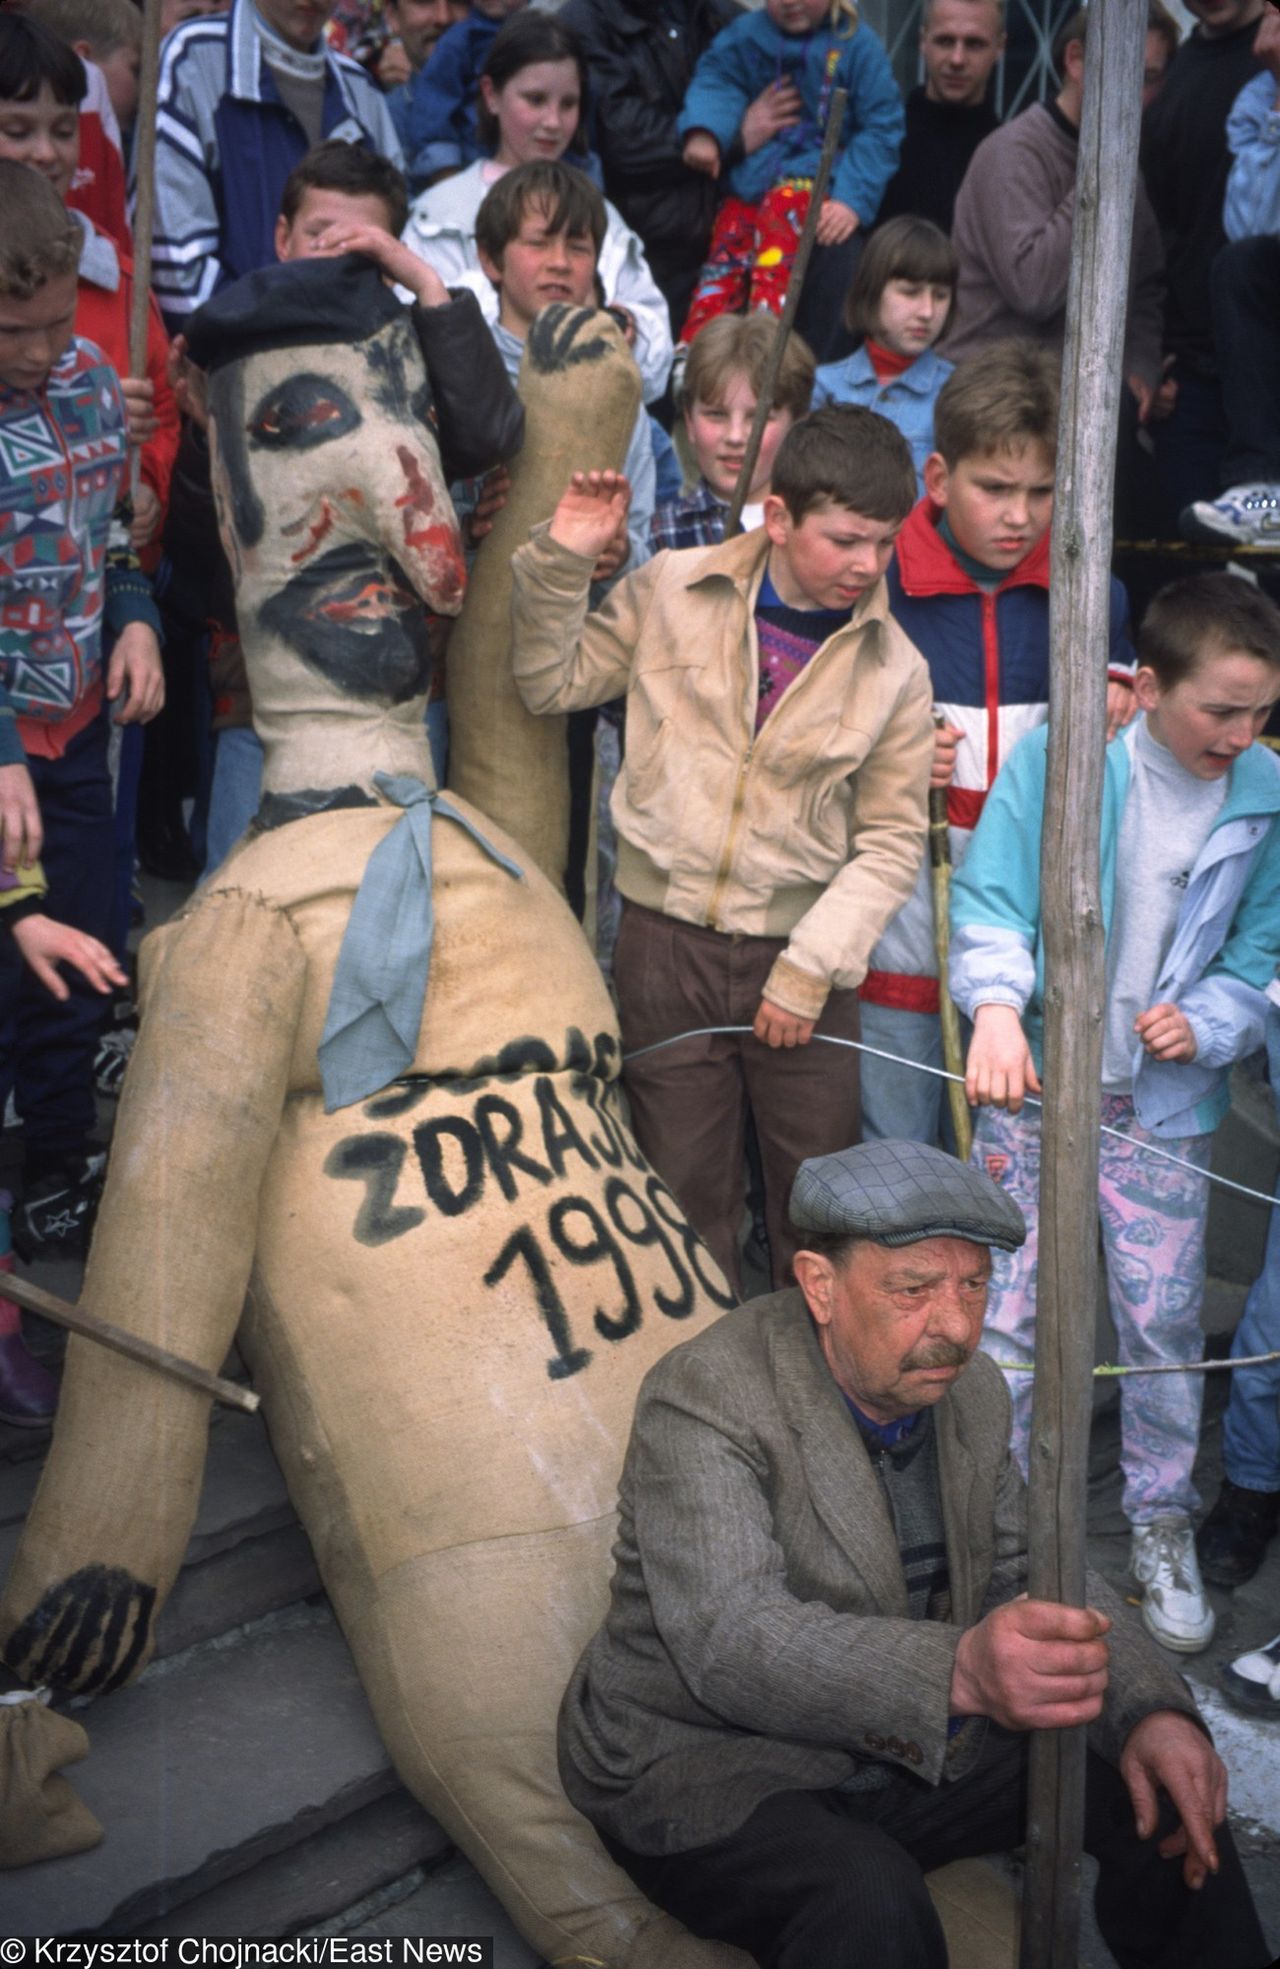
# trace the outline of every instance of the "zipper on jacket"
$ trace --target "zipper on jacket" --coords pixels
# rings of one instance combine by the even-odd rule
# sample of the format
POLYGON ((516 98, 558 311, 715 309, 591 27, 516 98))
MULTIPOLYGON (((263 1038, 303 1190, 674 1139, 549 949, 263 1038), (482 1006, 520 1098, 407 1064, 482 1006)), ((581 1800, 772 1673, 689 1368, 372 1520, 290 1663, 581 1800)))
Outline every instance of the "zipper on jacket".
POLYGON ((729 827, 724 850, 716 876, 706 918, 707 926, 714 930, 720 928, 717 919, 719 907, 732 865, 733 853, 745 803, 744 796, 745 783, 755 747, 754 737, 749 743, 740 764, 732 805, 729 827))

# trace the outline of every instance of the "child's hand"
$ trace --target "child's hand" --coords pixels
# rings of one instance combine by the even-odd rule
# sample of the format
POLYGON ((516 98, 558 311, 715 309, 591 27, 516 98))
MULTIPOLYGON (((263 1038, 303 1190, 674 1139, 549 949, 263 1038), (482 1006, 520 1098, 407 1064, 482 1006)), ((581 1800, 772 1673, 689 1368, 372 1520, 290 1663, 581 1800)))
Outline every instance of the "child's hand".
POLYGON ((180 334, 171 342, 168 363, 168 378, 180 413, 191 418, 200 429, 207 429, 208 421, 207 397, 204 372, 191 361, 187 352, 188 346, 185 336, 180 334))
POLYGON ((788 78, 771 82, 747 108, 740 127, 740 135, 745 155, 750 155, 762 147, 778 134, 794 126, 801 118, 803 106, 794 82, 788 78))
POLYGON ((165 690, 159 646, 153 631, 145 622, 132 622, 122 630, 112 652, 106 683, 106 695, 110 701, 125 693, 124 701, 115 716, 115 723, 122 724, 150 721, 164 706, 165 690))
POLYGON ((624 475, 614 471, 576 472, 557 506, 549 527, 550 538, 595 563, 614 545, 620 526, 625 527, 632 489, 624 475))
POLYGON ((763 996, 753 1024, 753 1032, 757 1040, 774 1048, 792 1048, 810 1043, 815 1027, 815 1021, 804 1019, 775 1005, 763 996))
POLYGON ((964 736, 963 731, 942 722, 935 728, 935 748, 930 780, 930 790, 944 789, 950 785, 955 773, 958 744, 964 736))
POLYGON ((1195 1059, 1198 1049, 1195 1035, 1185 1015, 1172 1002, 1160 1002, 1135 1019, 1134 1028, 1149 1056, 1157 1060, 1186 1063, 1195 1059))
POLYGON ((1162 366, 1162 379, 1155 391, 1149 410, 1149 422, 1163 422, 1171 416, 1176 405, 1178 390, 1178 380, 1171 374, 1176 358, 1171 354, 1165 356, 1162 366))
POLYGON ((716 139, 709 131, 696 130, 690 132, 685 139, 682 154, 682 160, 686 167, 706 174, 715 179, 719 177, 721 165, 720 148, 716 139))
POLYGON ((1126 385, 1136 402, 1138 423, 1143 426, 1149 422, 1155 398, 1155 390, 1144 378, 1135 371, 1126 376, 1126 385))
POLYGON ((853 208, 839 200, 829 199, 824 201, 818 219, 815 235, 816 244, 826 246, 840 244, 849 239, 858 229, 861 223, 859 215, 853 208))
POLYGON ((360 253, 373 261, 387 278, 409 289, 421 306, 430 307, 447 304, 449 297, 448 291, 436 270, 387 230, 371 224, 338 225, 324 235, 322 257, 332 257, 348 251, 360 253))
POLYGON ((1041 1087, 1017 1011, 1011 1006, 992 1003, 979 1006, 974 1017, 974 1032, 968 1055, 965 1083, 966 1098, 971 1106, 989 1104, 1019 1113, 1026 1094, 1040 1095, 1041 1087))
POLYGON ((159 425, 154 406, 154 383, 148 378, 125 377, 120 380, 125 403, 129 445, 138 447, 148 442, 156 435, 159 425))
POLYGON ((133 518, 130 531, 131 544, 136 552, 140 552, 148 546, 159 530, 162 516, 162 511, 159 499, 153 488, 141 481, 133 497, 133 518))
POLYGON ((20 762, 0 767, 0 859, 5 867, 11 870, 38 860, 43 842, 43 828, 33 783, 26 765, 20 762))
POLYGON ((626 563, 630 554, 630 542, 625 515, 610 544, 598 558, 592 571, 592 582, 602 582, 612 579, 626 563))
POLYGON ((108 949, 91 936, 40 913, 31 913, 20 918, 12 927, 12 933, 22 955, 38 979, 57 1000, 64 1001, 69 997, 69 989, 54 967, 59 963, 68 963, 78 970, 95 990, 103 994, 127 983, 126 975, 108 949))
POLYGON ((500 464, 487 473, 480 482, 479 495, 467 523, 469 543, 473 547, 491 531, 498 515, 505 506, 511 487, 510 473, 500 464))
POLYGON ((1107 740, 1109 741, 1132 720, 1137 709, 1136 695, 1131 685, 1113 679, 1108 682, 1106 703, 1107 713, 1107 740))

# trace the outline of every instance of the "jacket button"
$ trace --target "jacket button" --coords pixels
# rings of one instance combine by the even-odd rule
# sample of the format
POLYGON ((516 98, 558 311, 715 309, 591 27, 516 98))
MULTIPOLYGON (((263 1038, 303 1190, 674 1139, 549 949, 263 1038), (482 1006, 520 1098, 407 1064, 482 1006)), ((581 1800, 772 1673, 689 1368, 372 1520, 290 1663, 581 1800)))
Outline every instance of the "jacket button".
POLYGON ((867 1732, 863 1740, 871 1750, 878 1752, 883 1751, 886 1747, 885 1738, 873 1732, 867 1732))
POLYGON ((920 1746, 914 1742, 909 1742, 906 1747, 906 1755, 911 1764, 918 1765, 922 1763, 922 1751, 920 1746))

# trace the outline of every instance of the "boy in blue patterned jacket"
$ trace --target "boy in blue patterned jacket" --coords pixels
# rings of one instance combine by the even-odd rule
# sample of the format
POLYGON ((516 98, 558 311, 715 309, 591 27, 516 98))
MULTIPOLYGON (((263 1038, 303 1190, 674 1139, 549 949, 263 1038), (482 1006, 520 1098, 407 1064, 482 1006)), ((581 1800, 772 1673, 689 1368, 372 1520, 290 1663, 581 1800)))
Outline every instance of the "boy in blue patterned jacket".
MULTIPOLYGON (((73 335, 82 232, 46 178, 0 159, 0 207, 6 214, 0 253, 0 862, 10 870, 43 857, 54 915, 96 939, 109 938, 114 876, 107 701, 118 698, 120 723, 147 720, 162 706, 163 692, 154 602, 127 539, 128 450, 124 404, 117 375, 95 347, 73 335), (104 676, 103 629, 114 639, 104 676)), ((24 1125, 26 1200, 14 1224, 20 1251, 79 1249, 92 1214, 102 1159, 87 1152, 95 1115, 92 1068, 101 1014, 101 999, 78 979, 62 1003, 20 975, 16 950, 0 946, 0 1101, 13 1089, 24 1125)))
MULTIPOLYGON (((1101 895, 1106 957, 1101 1122, 1115 1132, 1100 1138, 1099 1197, 1110 1302, 1122 1362, 1139 1365, 1199 1362, 1208 1186, 1204 1176, 1232 1062, 1262 1045, 1280 941, 1280 763, 1255 741, 1280 693, 1280 610, 1245 579, 1216 572, 1176 581, 1153 598, 1139 630, 1135 695, 1142 714, 1107 749, 1101 817, 1101 895)), ((1029 1230, 1023 1250, 994 1267, 982 1345, 999 1360, 1029 1363, 1034 1354, 1040 1114, 1022 1112, 1025 1094, 1038 1093, 1045 966, 1039 868, 1047 748, 1044 728, 1023 739, 996 780, 953 888, 951 986, 958 1005, 975 1020, 965 1090, 979 1109, 972 1157, 1021 1204, 1029 1230)), ((1208 1646, 1215 1623, 1198 1574, 1192 1530, 1203 1377, 1165 1372, 1126 1379, 1121 1386, 1123 1505, 1133 1531, 1132 1562, 1148 1631, 1166 1647, 1192 1654, 1208 1646)), ((1026 1472, 1032 1376, 1012 1373, 1013 1449, 1026 1472)))

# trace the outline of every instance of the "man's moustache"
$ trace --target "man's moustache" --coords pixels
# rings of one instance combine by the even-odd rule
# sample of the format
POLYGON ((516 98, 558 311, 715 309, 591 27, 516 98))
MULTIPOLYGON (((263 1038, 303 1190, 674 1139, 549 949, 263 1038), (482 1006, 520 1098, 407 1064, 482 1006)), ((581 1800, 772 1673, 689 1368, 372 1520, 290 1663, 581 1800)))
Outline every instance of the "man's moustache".
POLYGON ((904 1371, 962 1366, 967 1364, 971 1356, 971 1350, 959 1344, 940 1341, 907 1357, 903 1364, 904 1371))

